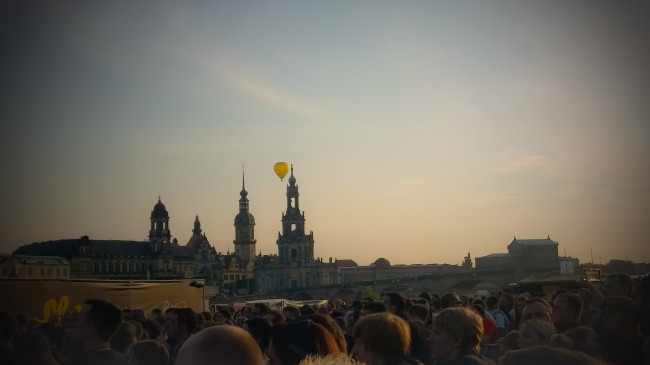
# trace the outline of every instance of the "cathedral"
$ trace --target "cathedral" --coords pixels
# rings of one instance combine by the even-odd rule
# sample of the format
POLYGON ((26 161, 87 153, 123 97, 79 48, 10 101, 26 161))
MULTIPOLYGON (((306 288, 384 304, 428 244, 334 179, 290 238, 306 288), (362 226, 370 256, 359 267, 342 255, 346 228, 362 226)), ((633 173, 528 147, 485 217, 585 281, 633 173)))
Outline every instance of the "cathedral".
POLYGON ((331 261, 326 263, 314 258, 314 239, 313 232, 306 233, 304 212, 299 210, 299 194, 292 166, 287 191, 287 209, 282 215, 282 230, 277 237, 278 255, 256 255, 256 241, 254 233, 255 220, 249 209, 249 202, 243 175, 239 203, 239 211, 234 220, 235 232, 234 253, 223 254, 216 251, 202 231, 199 216, 195 217, 192 235, 185 245, 180 245, 176 239, 172 240, 169 225, 169 213, 159 197, 151 212, 148 241, 110 240, 97 240, 84 236, 80 238, 34 243, 19 247, 13 255, 46 256, 62 257, 70 263, 70 279, 116 279, 127 280, 204 279, 206 285, 218 286, 221 292, 233 293, 273 292, 277 290, 312 287, 337 283, 337 267, 331 261))

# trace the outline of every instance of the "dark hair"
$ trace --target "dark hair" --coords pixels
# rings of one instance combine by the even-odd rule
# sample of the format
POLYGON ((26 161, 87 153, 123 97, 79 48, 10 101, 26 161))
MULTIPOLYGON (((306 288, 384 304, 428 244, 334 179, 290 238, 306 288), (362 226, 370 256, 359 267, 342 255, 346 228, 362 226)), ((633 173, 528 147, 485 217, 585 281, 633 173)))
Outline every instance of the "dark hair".
POLYGON ((371 313, 377 313, 386 312, 387 310, 386 306, 383 302, 371 301, 365 303, 362 308, 371 313))
POLYGON ((271 339, 272 346, 275 350, 275 353, 284 365, 297 364, 308 355, 319 355, 324 356, 328 354, 338 354, 342 353, 338 345, 332 335, 322 326, 308 319, 274 326, 272 330, 271 339))
POLYGON ((583 309, 583 301, 581 296, 577 294, 573 293, 563 293, 557 295, 556 300, 560 298, 565 298, 568 309, 574 312, 575 316, 580 319, 583 309))
POLYGON ((440 299, 441 308, 444 309, 460 303, 460 299, 458 295, 455 293, 450 291, 442 295, 440 299))
POLYGON ((606 280, 615 280, 618 284, 624 288, 626 292, 625 296, 631 297, 632 289, 634 281, 633 280, 629 275, 621 273, 616 273, 618 274, 611 274, 607 276, 606 280))
POLYGON ((414 304, 408 309, 408 313, 410 317, 414 317, 420 319, 424 322, 426 323, 429 317, 429 310, 425 305, 419 304, 414 304))
POLYGON ((389 298, 389 303, 394 306, 396 306, 396 311, 403 311, 405 308, 406 303, 405 299, 400 293, 396 292, 385 292, 384 296, 389 298))
POLYGON ((172 313, 177 316, 177 322, 179 326, 185 325, 188 333, 192 333, 196 327, 198 323, 198 319, 196 313, 190 308, 176 308, 172 313))
POLYGON ((83 303, 91 308, 86 314, 86 318, 81 319, 92 324, 95 330, 97 338, 104 341, 109 341, 119 327, 122 320, 121 317, 122 314, 119 308, 114 304, 104 300, 98 299, 89 299, 83 303))
POLYGON ((247 328, 247 330, 255 340, 263 351, 267 349, 269 345, 271 338, 271 333, 272 327, 268 320, 260 317, 256 317, 248 320, 244 322, 247 328))

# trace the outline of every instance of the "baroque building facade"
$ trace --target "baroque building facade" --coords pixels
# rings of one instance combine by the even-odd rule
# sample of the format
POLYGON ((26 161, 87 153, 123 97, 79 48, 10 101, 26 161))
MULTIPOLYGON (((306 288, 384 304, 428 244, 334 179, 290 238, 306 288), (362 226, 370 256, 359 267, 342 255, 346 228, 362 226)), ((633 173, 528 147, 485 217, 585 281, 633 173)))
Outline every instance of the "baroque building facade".
POLYGON ((480 257, 476 257, 476 271, 516 270, 531 271, 551 271, 560 270, 560 264, 562 260, 571 259, 578 267, 578 260, 571 258, 560 258, 558 254, 559 242, 551 240, 549 235, 546 239, 517 239, 515 235, 512 242, 507 247, 509 253, 495 253, 480 257))
POLYGON ((313 231, 307 232, 305 228, 305 213, 300 211, 299 200, 299 189, 291 166, 289 182, 286 195, 287 199, 286 211, 282 215, 282 231, 278 233, 276 243, 278 247, 278 255, 258 256, 255 265, 255 274, 257 289, 263 292, 273 292, 278 290, 315 287, 340 283, 337 279, 337 267, 330 257, 329 262, 325 262, 320 258, 314 258, 314 238, 313 231))

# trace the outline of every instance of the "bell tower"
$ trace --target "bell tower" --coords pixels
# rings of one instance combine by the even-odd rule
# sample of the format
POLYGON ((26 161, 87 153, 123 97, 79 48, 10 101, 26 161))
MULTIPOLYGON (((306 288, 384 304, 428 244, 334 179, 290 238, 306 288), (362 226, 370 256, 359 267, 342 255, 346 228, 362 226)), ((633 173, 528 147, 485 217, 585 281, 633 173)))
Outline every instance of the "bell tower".
POLYGON ((244 174, 242 176, 242 190, 240 193, 239 208, 239 212, 235 218, 234 222, 235 230, 235 240, 233 241, 235 248, 235 255, 239 256, 245 264, 250 262, 255 259, 255 248, 256 240, 254 237, 254 232, 255 220, 253 216, 249 211, 249 201, 247 197, 248 193, 245 189, 245 185, 244 174))
POLYGON ((314 261, 314 240, 312 231, 307 235, 305 232, 305 220, 304 213, 299 210, 299 196, 298 187, 293 172, 293 167, 291 164, 291 174, 287 188, 287 210, 282 215, 282 232, 278 234, 277 242, 279 253, 279 258, 281 263, 308 263, 314 261))
POLYGON ((154 207, 150 215, 151 226, 149 234, 150 250, 155 253, 160 251, 163 245, 170 242, 171 236, 169 228, 169 215, 164 204, 160 201, 160 196, 158 202, 154 207))

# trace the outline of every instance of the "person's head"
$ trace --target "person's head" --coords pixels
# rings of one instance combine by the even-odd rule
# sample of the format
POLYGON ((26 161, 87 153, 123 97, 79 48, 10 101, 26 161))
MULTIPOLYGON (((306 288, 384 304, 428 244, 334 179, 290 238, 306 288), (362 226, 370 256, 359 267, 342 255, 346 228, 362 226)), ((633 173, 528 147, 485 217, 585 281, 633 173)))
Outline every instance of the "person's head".
POLYGON ((287 306, 283 308, 283 314, 285 318, 286 321, 291 321, 295 320, 300 319, 301 315, 300 309, 298 307, 294 306, 287 306))
POLYGON ((605 297, 612 296, 622 296, 631 297, 632 290, 633 286, 633 279, 629 275, 625 274, 612 274, 607 276, 601 288, 602 295, 605 297))
POLYGON ((270 310, 263 314, 263 317, 267 319, 272 325, 277 325, 277 324, 285 322, 285 318, 282 312, 281 312, 277 310, 270 310))
POLYGON ((264 318, 252 318, 244 322, 242 328, 251 334, 263 352, 267 350, 268 348, 271 337, 271 331, 272 327, 268 320, 264 318))
POLYGON ((363 306, 361 312, 362 315, 377 313, 387 312, 387 308, 385 304, 382 302, 375 301, 371 301, 363 304, 363 306))
POLYGON ((500 300, 498 297, 494 296, 489 296, 485 301, 487 309, 490 310, 492 310, 498 308, 498 305, 500 300))
POLYGON ((134 365, 168 365, 170 360, 170 355, 166 346, 161 341, 150 339, 137 341, 131 349, 130 359, 134 365))
POLYGON ((45 334, 39 330, 35 329, 31 329, 15 336, 13 343, 14 352, 20 364, 42 364, 53 363, 54 357, 52 356, 50 344, 45 334))
POLYGON ((500 299, 499 303, 499 307, 504 309, 506 310, 510 310, 514 308, 514 299, 512 295, 508 294, 503 294, 500 299))
POLYGON ((340 355, 329 355, 325 356, 309 355, 298 364, 300 365, 365 365, 347 354, 342 354, 340 355))
POLYGON ((254 303, 252 308, 251 311, 251 317, 260 317, 262 316, 271 309, 270 307, 267 303, 257 302, 259 303, 254 303))
POLYGON ((245 318, 245 319, 249 319, 252 318, 252 307, 248 306, 244 306, 241 310, 241 316, 245 318))
POLYGON ((522 313, 522 321, 527 321, 532 319, 536 319, 545 321, 553 324, 553 316, 551 307, 548 301, 540 298, 532 298, 527 300, 522 313))
POLYGON ((462 307, 460 308, 450 308, 444 309, 435 317, 433 321, 431 334, 428 339, 429 346, 433 359, 439 362, 449 361, 456 358, 461 354, 467 352, 478 352, 484 331, 483 324, 483 320, 475 311, 462 307))
POLYGON ((461 307, 462 303, 459 297, 456 293, 452 292, 447 292, 440 297, 440 304, 442 309, 444 309, 452 307, 461 307))
POLYGON ((510 330, 506 335, 502 337, 497 340, 497 344, 499 348, 499 353, 501 357, 508 351, 515 350, 519 349, 517 342, 520 331, 518 330, 510 330))
POLYGON ((481 317, 485 317, 486 315, 487 309, 485 304, 482 299, 478 298, 477 298, 472 301, 472 307, 481 317))
POLYGON ((516 297, 514 309, 515 307, 515 315, 519 314, 521 317, 524 308, 529 297, 525 295, 520 295, 516 297))
POLYGON ((395 315, 386 312, 382 313, 376 313, 361 317, 354 326, 352 334, 355 340, 355 345, 350 351, 357 359, 369 365, 378 364, 380 359, 384 361, 408 358, 410 354, 410 347, 411 337, 409 325, 401 318, 395 315))
POLYGON ((114 350, 126 356, 129 354, 133 345, 137 340, 135 331, 135 327, 128 321, 122 321, 116 332, 113 336, 110 341, 110 347, 114 350))
POLYGON ((573 344, 571 349, 583 352, 591 356, 599 356, 601 353, 601 347, 597 333, 590 327, 586 326, 580 326, 569 329, 563 333, 571 339, 573 344))
POLYGON ((429 310, 427 306, 420 304, 414 304, 407 310, 407 315, 409 322, 415 322, 426 323, 428 319, 429 315, 429 310))
POLYGON ((555 299, 552 311, 554 319, 554 322, 558 328, 560 328, 565 325, 574 323, 579 321, 581 317, 583 308, 583 303, 582 299, 578 294, 570 293, 563 293, 558 295, 555 299))
POLYGON ((558 332, 551 323, 541 320, 532 319, 523 323, 517 340, 518 346, 521 349, 537 345, 544 346, 549 346, 551 342, 551 337, 558 332))
POLYGON ((386 306, 387 310, 392 313, 404 311, 405 305, 405 299, 400 293, 394 292, 385 292, 383 298, 383 302, 386 306))
POLYGON ((222 309, 217 310, 212 317, 212 321, 213 321, 215 325, 222 325, 226 323, 226 321, 231 319, 231 312, 226 309, 222 308, 222 309))
POLYGON ((190 308, 176 308, 172 313, 172 317, 168 331, 168 336, 177 340, 183 340, 190 336, 193 332, 197 325, 198 321, 196 313, 190 308))
POLYGON ((317 355, 338 354, 342 353, 333 336, 322 326, 309 319, 276 325, 272 328, 271 339, 268 353, 272 365, 292 365, 297 364, 308 355, 317 355))
POLYGON ((624 333, 628 334, 628 333, 637 331, 638 325, 640 321, 640 316, 632 298, 621 296, 611 296, 603 298, 606 308, 603 318, 604 326, 604 331, 610 334, 616 334, 621 335, 624 333))
POLYGON ((90 340, 108 344, 111 338, 116 332, 122 321, 121 317, 122 313, 118 307, 107 301, 99 299, 90 299, 85 301, 80 312, 77 314, 73 328, 70 335, 74 343, 82 346, 90 340))
MULTIPOLYGON (((344 329, 338 324, 336 320, 329 315, 315 314, 311 315, 305 316, 305 319, 309 319, 322 326, 332 335, 343 353, 347 353, 347 345, 346 343, 344 329)), ((339 318, 343 320, 341 317, 336 317, 339 318)))
POLYGON ((263 365, 264 361, 261 350, 251 335, 243 329, 233 326, 212 326, 201 331, 191 337, 184 343, 179 352, 175 364, 181 365, 263 365))

